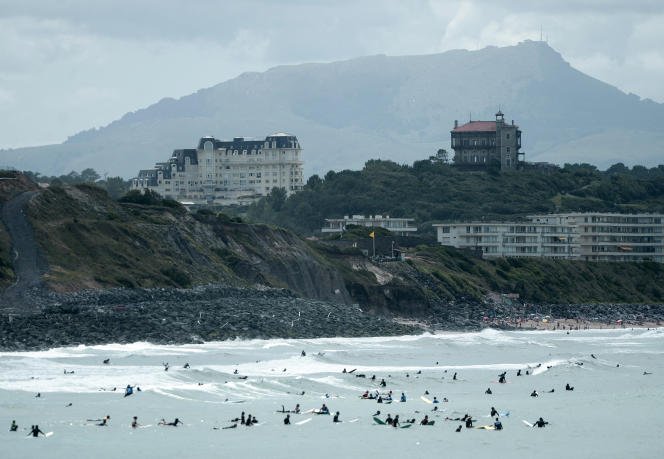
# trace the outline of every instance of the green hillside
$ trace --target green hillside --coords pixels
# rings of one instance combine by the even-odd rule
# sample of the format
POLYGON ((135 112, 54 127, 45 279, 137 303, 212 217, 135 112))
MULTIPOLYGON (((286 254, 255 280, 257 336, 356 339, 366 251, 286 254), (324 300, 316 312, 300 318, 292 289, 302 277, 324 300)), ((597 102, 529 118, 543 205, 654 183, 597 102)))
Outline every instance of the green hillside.
POLYGON ((431 223, 443 221, 494 220, 509 220, 537 213, 577 211, 664 212, 664 166, 649 168, 635 166, 630 169, 618 163, 604 172, 589 164, 567 164, 563 168, 550 170, 532 169, 506 173, 496 171, 480 172, 461 171, 432 157, 428 160, 417 161, 412 165, 401 165, 391 161, 369 160, 360 171, 329 172, 322 178, 315 175, 309 179, 303 191, 284 200, 277 196, 270 196, 248 208, 248 216, 254 220, 278 224, 309 235, 322 227, 325 218, 336 218, 352 214, 376 214, 415 218, 421 233, 432 232, 431 223))

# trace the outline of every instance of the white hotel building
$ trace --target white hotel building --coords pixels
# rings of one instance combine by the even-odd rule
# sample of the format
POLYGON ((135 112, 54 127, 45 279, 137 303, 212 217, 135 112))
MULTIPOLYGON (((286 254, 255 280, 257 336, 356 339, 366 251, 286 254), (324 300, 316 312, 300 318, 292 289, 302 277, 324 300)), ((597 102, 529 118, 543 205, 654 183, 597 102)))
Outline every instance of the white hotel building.
POLYGON ((435 224, 438 242, 444 245, 481 251, 485 258, 498 257, 542 257, 591 261, 609 261, 632 262, 647 261, 664 262, 664 214, 577 213, 529 216, 527 222, 483 222, 435 224))
POLYGON ((249 140, 239 137, 229 141, 219 140, 209 136, 201 138, 196 149, 183 149, 175 150, 167 162, 157 163, 153 169, 141 170, 138 176, 132 180, 132 189, 151 189, 164 197, 195 204, 248 204, 269 193, 274 187, 284 188, 288 195, 303 189, 303 178, 301 148, 296 136, 283 133, 275 133, 262 140, 249 140))

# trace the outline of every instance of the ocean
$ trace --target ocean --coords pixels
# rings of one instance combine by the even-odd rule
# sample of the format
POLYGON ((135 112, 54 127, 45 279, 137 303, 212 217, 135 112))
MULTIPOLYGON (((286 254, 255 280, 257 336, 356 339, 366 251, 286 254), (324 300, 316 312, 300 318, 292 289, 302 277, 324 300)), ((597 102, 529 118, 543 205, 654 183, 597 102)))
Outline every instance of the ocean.
POLYGON ((330 458, 534 457, 541 458, 659 458, 664 454, 658 426, 664 424, 664 329, 632 329, 565 331, 501 331, 489 329, 474 333, 441 333, 416 336, 359 338, 240 340, 191 345, 116 344, 57 348, 41 352, 0 352, 0 444, 5 458, 212 458, 216 457, 289 458, 303 457, 330 458), (463 428, 459 433, 454 430, 463 423, 444 419, 472 415, 476 426, 492 424, 491 406, 501 413, 502 431, 463 428), (322 407, 323 402, 344 421, 334 425, 331 416, 309 413, 291 414, 292 425, 283 425, 282 406, 289 410, 299 403, 303 412, 322 407), (411 428, 399 429, 375 424, 371 416, 379 409, 382 420, 389 414, 418 421, 411 428), (393 392, 395 401, 389 404, 359 398, 364 391, 393 392), (243 412, 257 417, 258 425, 224 429, 243 412), (35 439, 27 435, 32 424, 52 435, 35 439), (176 427, 157 425, 162 418, 170 422, 177 417, 184 423, 176 427), (528 426, 540 417, 550 423, 542 429, 528 426), (142 389, 125 398, 123 389, 129 384, 142 389), (436 422, 433 426, 418 425, 425 415, 436 422), (498 374, 507 371, 507 383, 498 384, 498 374), (132 416, 136 416, 142 428, 131 429, 132 416), (104 416, 111 416, 107 426, 96 426, 104 416), (20 426, 17 432, 8 431, 13 419, 20 426), (408 401, 396 402, 403 391, 408 401), (566 392, 566 383, 575 388, 566 392), (536 389, 538 397, 529 396, 536 389))

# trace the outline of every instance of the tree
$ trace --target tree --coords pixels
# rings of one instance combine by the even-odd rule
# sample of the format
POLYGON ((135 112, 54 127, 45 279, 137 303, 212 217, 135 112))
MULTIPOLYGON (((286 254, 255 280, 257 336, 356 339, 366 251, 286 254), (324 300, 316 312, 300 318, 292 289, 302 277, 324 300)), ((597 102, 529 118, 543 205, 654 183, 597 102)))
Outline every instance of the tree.
POLYGON ((430 155, 429 159, 432 163, 447 164, 449 163, 449 157, 448 152, 444 149, 439 149, 436 154, 437 155, 431 156, 430 155))
POLYGON ((85 183, 93 183, 100 179, 100 175, 93 169, 91 168, 87 168, 80 172, 80 181, 84 182, 85 183))
POLYGON ((274 211, 279 212, 283 207, 286 200, 286 196, 287 194, 285 188, 273 187, 272 189, 266 198, 267 202, 274 211))

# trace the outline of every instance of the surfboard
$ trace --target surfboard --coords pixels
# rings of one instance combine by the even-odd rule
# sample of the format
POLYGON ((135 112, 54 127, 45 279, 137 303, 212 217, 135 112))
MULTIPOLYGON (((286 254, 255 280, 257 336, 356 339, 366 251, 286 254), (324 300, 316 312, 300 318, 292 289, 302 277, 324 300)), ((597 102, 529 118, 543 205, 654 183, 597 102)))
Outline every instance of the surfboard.
POLYGON ((358 421, 359 419, 360 418, 355 418, 348 421, 350 423, 354 423, 358 421))
POLYGON ((309 418, 305 419, 301 421, 294 423, 297 425, 302 425, 306 423, 307 423, 312 420, 312 418, 309 418))
POLYGON ((152 426, 152 424, 147 424, 149 425, 143 425, 137 426, 140 428, 147 428, 152 426))
POLYGON ((525 420, 522 420, 523 423, 529 427, 534 427, 532 426, 534 425, 529 422, 525 420))
POLYGON ((412 424, 406 424, 399 427, 403 429, 412 427, 412 424))
POLYGON ((475 427, 476 429, 491 430, 495 430, 495 426, 491 425, 482 425, 484 426, 479 426, 475 427))
POLYGON ((419 397, 426 403, 430 404, 434 403, 431 400, 424 396, 419 397))
POLYGON ((426 424, 420 424, 423 426, 431 426, 435 425, 435 421, 431 421, 431 420, 426 424))
POLYGON ((373 417, 374 422, 380 425, 385 425, 386 423, 384 421, 377 417, 373 417))

